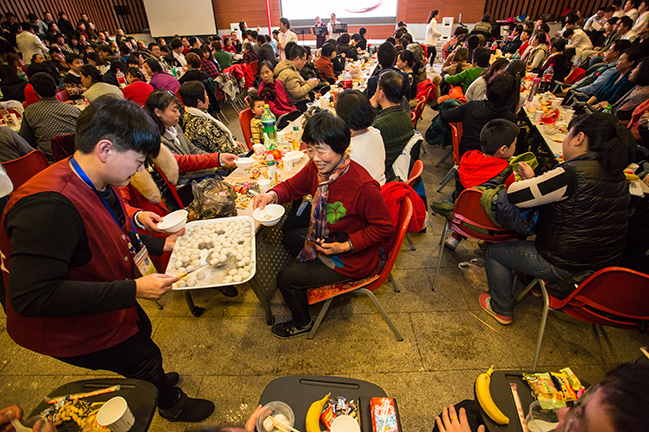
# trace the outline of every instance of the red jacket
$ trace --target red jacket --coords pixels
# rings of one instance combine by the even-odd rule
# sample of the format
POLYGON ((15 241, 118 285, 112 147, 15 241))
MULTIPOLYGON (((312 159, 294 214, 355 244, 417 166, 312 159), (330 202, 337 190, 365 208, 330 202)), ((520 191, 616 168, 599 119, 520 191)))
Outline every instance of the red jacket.
MULTIPOLYGON (((40 172, 12 194, 11 198, 4 211, 2 219, 2 228, 8 211, 22 198, 46 191, 61 193, 70 200, 83 219, 91 253, 91 261, 82 267, 68 269, 66 279, 72 281, 97 282, 108 282, 135 278, 133 261, 124 234, 107 211, 99 197, 73 172, 69 164, 69 159, 65 159, 40 172)), ((9 289, 6 293, 7 330, 12 339, 21 346, 39 353, 56 357, 70 357, 91 353, 112 347, 126 340, 138 332, 136 306, 125 309, 73 317, 27 317, 19 315, 11 306, 9 289)), ((4 254, 3 266, 10 270, 11 243, 4 228, 0 232, 0 248, 4 254)), ((8 270, 3 273, 4 287, 10 288, 8 270)), ((61 236, 65 236, 65 223, 61 222, 61 236)))
POLYGON ((132 83, 123 89, 123 94, 125 98, 134 102, 143 107, 148 97, 155 89, 149 84, 140 80, 137 80, 132 83))
POLYGON ((386 182, 381 189, 382 196, 387 206, 393 221, 394 227, 396 232, 398 222, 401 204, 406 197, 410 198, 413 205, 413 216, 408 227, 408 232, 420 232, 424 227, 426 216, 426 208, 424 203, 420 196, 408 184, 401 182, 386 182))
POLYGON ((40 101, 40 97, 38 95, 33 89, 32 85, 28 83, 24 90, 24 92, 25 100, 28 105, 33 104, 40 101))
POLYGON ((487 156, 480 150, 474 150, 465 153, 462 157, 459 169, 459 174, 461 183, 464 188, 469 188, 479 186, 495 177, 508 167, 508 161, 500 158, 487 156))
POLYGON ((333 64, 330 58, 325 57, 321 56, 315 60, 314 65, 316 67, 322 78, 326 80, 331 78, 335 79, 333 64))
POLYGON ((263 81, 259 87, 259 94, 263 96, 265 90, 272 90, 277 94, 273 101, 264 95, 265 103, 269 105, 271 111, 277 118, 283 114, 289 113, 296 110, 296 107, 294 106, 280 81, 274 79, 274 85, 267 86, 263 81))
MULTIPOLYGON (((329 257, 336 265, 335 271, 350 278, 358 279, 375 274, 379 255, 378 245, 393 236, 394 232, 391 216, 381 194, 379 185, 361 165, 351 160, 348 171, 329 186, 327 221, 327 226, 330 234, 344 232, 348 234, 355 252, 348 252, 329 257)), ((315 195, 318 186, 317 169, 312 160, 297 175, 271 189, 277 193, 279 203, 286 203, 310 194, 315 195)))

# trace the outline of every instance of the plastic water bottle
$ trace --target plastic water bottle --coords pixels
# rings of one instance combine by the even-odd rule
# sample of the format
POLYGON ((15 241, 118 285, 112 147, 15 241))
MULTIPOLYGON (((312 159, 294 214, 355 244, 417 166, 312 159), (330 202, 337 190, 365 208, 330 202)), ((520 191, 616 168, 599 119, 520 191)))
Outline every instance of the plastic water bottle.
POLYGON ((348 69, 345 69, 345 71, 343 75, 343 88, 347 89, 351 89, 353 86, 352 77, 348 69))
POLYGON ((540 77, 536 77, 533 82, 533 84, 529 93, 528 100, 530 103, 533 99, 538 90, 540 85, 541 79, 540 77))
POLYGON ((496 41, 494 41, 491 46, 491 54, 495 55, 497 51, 498 46, 496 41))
POLYGON ((544 72, 543 75, 542 79, 543 83, 543 91, 547 91, 551 90, 554 74, 554 70, 551 64, 544 72))
POLYGON ((609 104, 602 112, 602 113, 607 114, 612 114, 612 105, 609 104))
POLYGON ((294 126, 293 128, 292 135, 292 147, 294 151, 298 151, 299 150, 301 145, 300 138, 299 130, 298 126, 294 126))
POLYGON ((123 73, 118 69, 117 68, 116 77, 116 78, 119 84, 120 88, 122 88, 126 87, 126 79, 123 73))
POLYGON ((276 122, 276 118, 270 110, 269 105, 266 104, 264 112, 261 118, 263 135, 264 139, 264 144, 267 150, 272 150, 278 148, 278 142, 276 122))

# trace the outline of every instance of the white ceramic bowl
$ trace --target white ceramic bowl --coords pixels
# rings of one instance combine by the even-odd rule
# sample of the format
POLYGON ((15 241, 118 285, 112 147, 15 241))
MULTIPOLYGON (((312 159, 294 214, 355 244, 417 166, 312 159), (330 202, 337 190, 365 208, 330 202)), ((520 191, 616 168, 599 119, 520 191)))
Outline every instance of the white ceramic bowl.
POLYGON ((246 157, 242 157, 237 159, 236 164, 239 167, 243 169, 248 169, 253 165, 255 161, 254 158, 246 157))
POLYGON ((264 210, 256 209, 253 213, 253 218, 258 221, 265 226, 273 226, 279 222, 285 212, 285 208, 283 206, 276 204, 271 204, 266 206, 264 210), (266 213, 268 216, 267 218, 266 213))
POLYGON ((184 228, 187 222, 188 215, 188 211, 182 209, 173 212, 167 215, 163 219, 163 221, 158 224, 158 228, 168 233, 175 233, 179 231, 184 228))
POLYGON ((300 151, 291 151, 286 153, 285 158, 291 158, 293 159, 293 163, 296 164, 304 157, 304 152, 300 151))

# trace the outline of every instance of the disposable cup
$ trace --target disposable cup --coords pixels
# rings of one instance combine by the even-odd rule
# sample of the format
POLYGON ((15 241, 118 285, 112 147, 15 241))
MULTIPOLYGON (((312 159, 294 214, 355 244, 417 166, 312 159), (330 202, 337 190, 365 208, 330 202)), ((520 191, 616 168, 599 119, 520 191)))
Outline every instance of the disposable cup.
POLYGON ((287 158, 286 156, 282 158, 284 171, 291 171, 293 168, 293 157, 291 157, 287 158))
POLYGON ((270 189, 271 181, 270 179, 258 179, 257 182, 260 188, 262 194, 266 192, 270 189))
POLYGON ((97 423, 102 426, 107 428, 111 431, 116 432, 125 432, 130 430, 134 423, 135 419, 124 397, 118 396, 107 401, 100 409, 97 414, 97 423))
POLYGON ((262 144, 254 144, 253 147, 255 154, 261 154, 264 150, 264 145, 262 144))
POLYGON ((540 122, 541 118, 543 114, 544 113, 540 110, 537 110, 534 115, 534 121, 536 122, 540 122))

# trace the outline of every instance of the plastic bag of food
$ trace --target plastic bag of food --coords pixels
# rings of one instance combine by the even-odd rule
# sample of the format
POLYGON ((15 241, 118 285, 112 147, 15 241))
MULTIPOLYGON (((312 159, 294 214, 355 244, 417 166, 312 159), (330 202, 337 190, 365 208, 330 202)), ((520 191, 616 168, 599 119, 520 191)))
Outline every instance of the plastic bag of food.
POLYGON ((475 258, 468 262, 461 262, 458 266, 462 272, 466 282, 470 285, 483 290, 487 292, 488 286, 488 282, 484 260, 480 258, 475 258))
POLYGON ((542 409, 546 410, 555 409, 566 407, 566 404, 563 393, 557 390, 549 373, 538 373, 536 374, 523 374, 523 378, 528 384, 532 390, 533 394, 540 404, 542 409))
POLYGON ((194 197, 194 201, 186 208, 189 213, 188 219, 192 221, 197 220, 234 216, 238 215, 237 214, 235 201, 237 197, 237 194, 232 186, 226 182, 212 178, 206 178, 199 182, 192 181, 192 190, 194 197))

